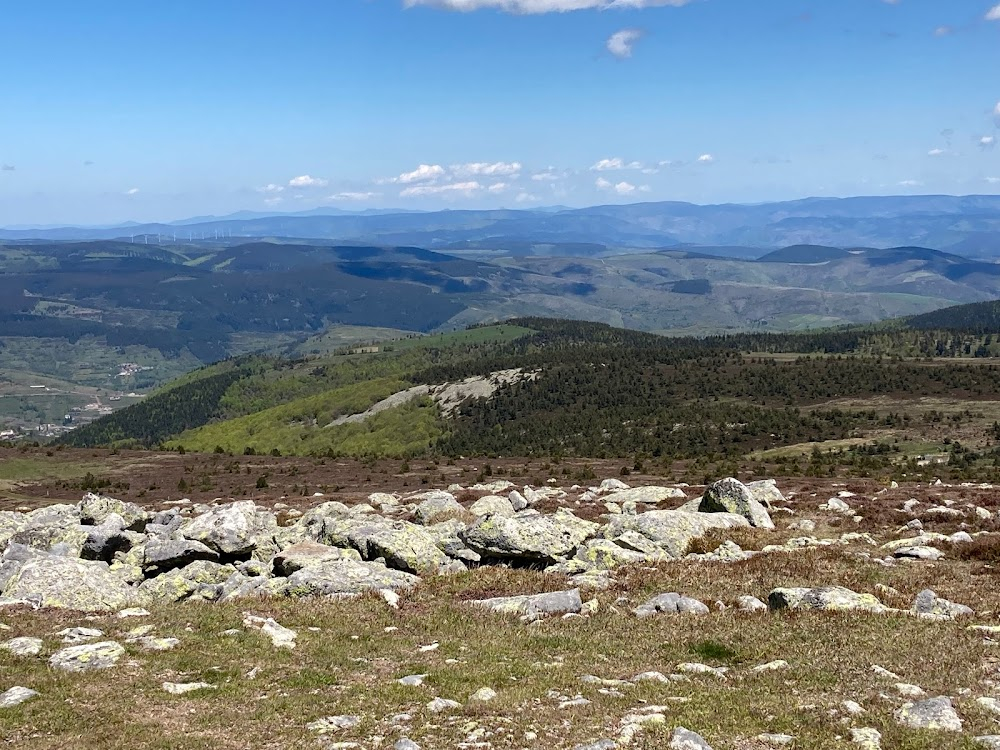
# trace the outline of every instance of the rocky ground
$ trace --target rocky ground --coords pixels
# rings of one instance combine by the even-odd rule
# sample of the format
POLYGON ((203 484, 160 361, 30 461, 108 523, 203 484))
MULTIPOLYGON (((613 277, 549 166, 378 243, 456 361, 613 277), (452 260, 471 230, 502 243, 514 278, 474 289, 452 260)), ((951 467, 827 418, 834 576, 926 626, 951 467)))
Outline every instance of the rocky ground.
POLYGON ((484 482, 289 503, 288 498, 132 503, 93 493, 75 502, 0 512, 0 740, 16 747, 265 748, 687 748, 1000 748, 1000 493, 988 486, 836 484, 719 481, 707 487, 605 480, 580 486, 553 480, 527 486, 493 478, 484 482))

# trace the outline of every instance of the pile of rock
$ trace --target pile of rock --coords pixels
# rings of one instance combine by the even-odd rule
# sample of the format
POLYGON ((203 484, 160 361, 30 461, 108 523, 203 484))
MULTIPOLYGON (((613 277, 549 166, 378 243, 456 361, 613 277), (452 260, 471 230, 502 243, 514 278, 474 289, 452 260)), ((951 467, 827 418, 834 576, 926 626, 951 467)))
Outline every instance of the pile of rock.
MULTIPOLYGON (((247 501, 154 512, 108 497, 88 493, 78 505, 56 505, 26 513, 0 512, 0 603, 91 610, 118 610, 153 602, 189 600, 224 601, 252 595, 301 596, 351 596, 374 590, 391 591, 412 588, 423 576, 458 572, 477 565, 528 565, 577 577, 578 584, 600 585, 610 571, 626 564, 656 562, 684 557, 691 541, 715 529, 774 528, 767 509, 782 496, 772 482, 745 484, 726 478, 709 487, 703 496, 672 510, 639 510, 684 495, 677 487, 630 488, 615 479, 587 491, 609 509, 601 523, 585 520, 564 507, 545 515, 532 506, 562 490, 517 488, 504 481, 471 488, 489 493, 465 508, 450 491, 435 490, 403 498, 385 494, 372 495, 368 504, 350 506, 327 501, 282 527, 273 512, 247 501)), ((737 559, 742 550, 734 545, 718 551, 719 559, 737 559)))

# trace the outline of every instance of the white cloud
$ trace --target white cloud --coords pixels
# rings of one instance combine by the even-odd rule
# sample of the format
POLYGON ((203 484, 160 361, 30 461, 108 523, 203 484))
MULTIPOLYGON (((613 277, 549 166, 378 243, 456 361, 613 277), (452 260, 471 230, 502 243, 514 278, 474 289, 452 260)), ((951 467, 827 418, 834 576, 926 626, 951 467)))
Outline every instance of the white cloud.
POLYGON ((257 188, 257 192, 264 194, 275 194, 283 192, 285 189, 283 186, 271 183, 262 187, 257 188))
POLYGON ((467 12, 489 9, 518 14, 539 14, 557 12, 566 12, 593 9, 641 9, 651 7, 682 7, 693 0, 403 0, 404 7, 426 6, 448 11, 467 12))
POLYGON ((933 34, 937 37, 944 37, 952 35, 955 31, 954 27, 946 25, 944 25, 936 28, 933 34))
POLYGON ((279 196, 273 197, 268 197, 264 199, 264 203, 268 205, 275 205, 279 204, 283 202, 283 198, 279 196))
POLYGON ((707 153, 699 156, 697 161, 702 164, 710 164, 714 162, 716 158, 711 154, 707 153))
POLYGON ((994 118, 996 123, 999 128, 1000 126, 1000 102, 998 102, 995 107, 993 111, 994 118))
POLYGON ((410 187, 405 189, 400 193, 400 197, 420 197, 432 195, 463 194, 468 196, 478 191, 482 190, 482 185, 476 181, 469 181, 458 183, 452 183, 441 185, 422 185, 410 187))
POLYGON ((126 191, 126 195, 132 196, 138 194, 140 191, 140 189, 134 187, 126 191))
POLYGON ((985 181, 990 184, 1000 184, 1000 177, 987 177, 986 176, 985 181))
POLYGON ((362 192, 347 191, 343 192, 340 192, 330 196, 328 200, 343 201, 366 201, 381 196, 381 193, 375 192, 362 192))
POLYGON ((503 182, 499 182, 491 185, 488 187, 488 191, 493 194, 496 194, 504 192, 510 187, 508 183, 503 182))
POLYGON ((618 193, 620 195, 629 195, 633 193, 637 190, 641 190, 645 191, 648 188, 638 188, 634 185, 625 181, 613 183, 603 178, 598 178, 595 182, 595 186, 601 190, 618 193))
POLYGON ((315 178, 309 175, 296 176, 289 181, 289 187, 297 188, 310 187, 325 187, 329 184, 328 180, 321 178, 315 178))
POLYGON ((445 169, 439 165, 433 165, 421 164, 414 170, 400 175, 391 181, 407 184, 426 182, 433 182, 444 176, 446 173, 445 169))
POLYGON ((935 148, 928 151, 927 154, 930 157, 938 157, 946 155, 948 152, 945 150, 939 148, 935 148))
POLYGON ((631 28, 621 30, 614 33, 608 38, 605 44, 607 51, 615 57, 619 59, 626 59, 632 56, 635 45, 642 37, 644 33, 639 29, 631 28))
POLYGON ((637 170, 642 169, 643 165, 639 162, 635 161, 626 163, 619 157, 602 159, 590 167, 591 171, 637 170))
POLYGON ((517 195, 515 199, 517 203, 535 202, 540 199, 536 196, 527 192, 522 192, 517 195))
POLYGON ((988 136, 984 136, 979 139, 978 143, 980 147, 985 150, 991 149, 995 146, 996 142, 995 136, 990 135, 988 136))
POLYGON ((551 167, 543 171, 535 173, 531 177, 532 180, 538 182, 550 182, 560 180, 560 175, 556 173, 554 169, 551 167))
POLYGON ((915 187, 919 187, 923 185, 923 183, 917 180, 907 179, 909 180, 903 180, 897 183, 898 186, 903 187, 911 188, 915 187))
POLYGON ((990 21, 1000 21, 1000 3, 990 9, 985 16, 985 20, 990 21))
POLYGON ((477 162, 451 166, 451 169, 456 176, 490 176, 494 177, 507 176, 512 176, 520 173, 523 167, 521 163, 517 162, 499 162, 493 163, 477 162))

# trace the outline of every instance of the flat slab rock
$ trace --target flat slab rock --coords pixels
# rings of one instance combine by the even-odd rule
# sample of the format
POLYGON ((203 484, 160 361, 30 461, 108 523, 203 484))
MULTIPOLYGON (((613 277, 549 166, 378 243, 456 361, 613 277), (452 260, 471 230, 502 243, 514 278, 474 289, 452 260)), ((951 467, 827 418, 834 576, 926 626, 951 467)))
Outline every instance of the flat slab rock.
POLYGON ((698 734, 683 727, 678 727, 672 733, 668 747, 672 750, 712 750, 712 748, 705 739, 698 734))
POLYGON ((652 598, 634 609, 633 613, 640 618, 646 618, 659 613, 670 614, 693 614, 700 615, 709 613, 709 608, 699 600, 677 594, 676 592, 661 594, 652 598))
POLYGON ((530 595, 492 598, 483 600, 471 600, 470 604, 486 608, 500 613, 513 614, 534 618, 557 614, 578 613, 582 610, 582 602, 579 589, 575 588, 571 590, 530 595))
POLYGON ((39 694, 35 691, 21 686, 15 686, 0 694, 0 709, 12 708, 33 698, 39 694))
POLYGON ((962 721, 952 704, 951 699, 945 696, 938 696, 921 701, 905 704, 895 712, 894 716, 898 723, 909 728, 960 732, 962 728, 962 721))
POLYGON ((861 594, 840 586, 830 586, 815 588, 778 588, 771 591, 768 597, 768 605, 771 610, 789 609, 796 610, 845 611, 864 611, 874 613, 885 613, 889 609, 871 594, 861 594))
POLYGON ((72 672, 79 672, 112 668, 125 653, 125 648, 115 641, 107 641, 98 643, 73 646, 62 649, 54 653, 49 660, 49 664, 56 669, 72 672))

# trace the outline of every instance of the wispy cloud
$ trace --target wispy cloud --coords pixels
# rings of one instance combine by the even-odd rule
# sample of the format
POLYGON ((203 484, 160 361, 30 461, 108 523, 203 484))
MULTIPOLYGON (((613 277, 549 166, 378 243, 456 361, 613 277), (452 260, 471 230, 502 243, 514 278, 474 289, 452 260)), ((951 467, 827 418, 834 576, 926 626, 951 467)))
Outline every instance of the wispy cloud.
POLYGON ((271 183, 264 186, 257 188, 257 192, 267 195, 272 195, 280 193, 285 190, 284 186, 279 185, 277 184, 271 183))
POLYGON ((298 188, 319 188, 329 186, 329 181, 323 178, 316 178, 309 175, 303 175, 291 179, 289 182, 289 187, 298 188))
POLYGON ((140 189, 136 187, 132 187, 134 188, 128 189, 125 193, 125 194, 131 196, 136 195, 140 193, 140 189))
POLYGON ((949 155, 950 152, 944 149, 938 148, 934 148, 926 152, 928 156, 933 158, 938 157, 949 155))
POLYGON ((978 144, 981 149, 986 150, 992 149, 995 146, 996 140, 995 136, 989 135, 981 137, 978 141, 978 144))
POLYGON ((381 193, 377 192, 361 192, 345 191, 329 196, 329 200, 340 201, 367 201, 381 196, 381 193))
POLYGON ((919 187, 923 185, 921 181, 910 179, 906 180, 898 181, 897 185, 901 187, 912 188, 919 187))
POLYGON ((990 184, 1000 184, 1000 177, 987 177, 986 176, 985 181, 990 184))
POLYGON ((638 190, 645 191, 649 189, 644 186, 640 187, 626 181, 621 181, 617 183, 613 183, 603 178, 598 178, 595 182, 595 186, 602 191, 614 192, 620 195, 630 195, 634 193, 638 190))
POLYGON ((552 182, 560 180, 562 176, 553 168, 550 167, 546 169, 535 173, 531 175, 531 180, 538 182, 552 182))
POLYGON ((404 198, 413 197, 420 197, 436 195, 461 195, 470 196, 482 190, 483 186, 477 181, 468 181, 459 183, 451 183, 440 185, 429 184, 427 185, 419 185, 407 188, 401 191, 400 196, 404 198))
POLYGON ((643 168, 643 164, 637 161, 627 162, 618 157, 614 157, 600 160, 590 167, 591 171, 609 171, 632 170, 639 170, 643 168))
POLYGON ((615 57, 619 59, 626 59, 631 57, 636 43, 642 38, 643 34, 642 30, 634 28, 628 28, 613 33, 606 41, 605 46, 608 52, 615 57))
POLYGON ((1000 21, 1000 3, 991 8, 985 15, 985 20, 990 21, 1000 21))
POLYGON ((709 153, 705 153, 698 157, 697 162, 701 164, 706 165, 714 163, 715 159, 714 155, 709 153))
POLYGON ((407 184, 436 181, 446 174, 446 170, 440 165, 436 165, 421 164, 417 168, 410 172, 401 173, 398 177, 390 179, 389 181, 407 184))
POLYGON ((451 167, 452 172, 457 176, 490 176, 494 177, 507 176, 512 176, 520 173, 523 168, 521 162, 498 162, 494 163, 478 162, 455 165, 451 167))
POLYGON ((418 6, 425 6, 442 10, 458 12, 470 12, 487 9, 516 14, 532 14, 559 13, 592 9, 604 10, 609 9, 641 9, 653 7, 683 7, 694 0, 403 0, 404 7, 410 8, 418 6))

